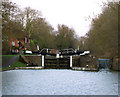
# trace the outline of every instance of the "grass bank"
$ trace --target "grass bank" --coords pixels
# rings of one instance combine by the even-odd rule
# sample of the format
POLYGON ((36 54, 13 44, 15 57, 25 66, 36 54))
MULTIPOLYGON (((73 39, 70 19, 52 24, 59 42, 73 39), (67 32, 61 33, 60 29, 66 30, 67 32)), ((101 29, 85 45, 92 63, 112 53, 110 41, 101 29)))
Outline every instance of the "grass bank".
MULTIPOLYGON (((2 65, 8 64, 7 63, 14 57, 19 55, 2 55, 2 65)), ((15 61, 17 61, 16 59, 15 61)), ((3 67, 4 67, 5 66, 3 66, 3 67)))
POLYGON ((27 65, 26 64, 19 61, 19 55, 2 55, 2 66, 0 69, 4 70, 2 71, 7 70, 14 69, 16 67, 26 67, 27 65), (12 63, 12 64, 4 66, 3 65, 5 65, 7 62, 7 65, 9 61, 14 57, 17 56, 18 56, 12 63))
POLYGON ((14 62, 13 65, 12 63, 10 67, 5 67, 1 68, 4 70, 5 69, 9 69, 7 70, 12 69, 14 69, 16 67, 26 67, 27 65, 19 61, 14 62))

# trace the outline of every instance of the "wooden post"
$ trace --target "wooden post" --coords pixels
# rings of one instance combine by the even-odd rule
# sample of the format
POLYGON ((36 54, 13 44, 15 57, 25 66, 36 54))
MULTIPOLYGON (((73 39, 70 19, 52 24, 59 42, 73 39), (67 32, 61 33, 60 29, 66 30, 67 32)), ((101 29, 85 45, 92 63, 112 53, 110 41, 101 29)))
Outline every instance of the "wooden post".
POLYGON ((70 56, 70 67, 72 67, 72 56, 70 56))
POLYGON ((60 64, 59 63, 59 58, 56 58, 57 62, 56 66, 57 66, 58 69, 60 64))
POLYGON ((44 67, 44 56, 42 56, 42 67, 44 67))

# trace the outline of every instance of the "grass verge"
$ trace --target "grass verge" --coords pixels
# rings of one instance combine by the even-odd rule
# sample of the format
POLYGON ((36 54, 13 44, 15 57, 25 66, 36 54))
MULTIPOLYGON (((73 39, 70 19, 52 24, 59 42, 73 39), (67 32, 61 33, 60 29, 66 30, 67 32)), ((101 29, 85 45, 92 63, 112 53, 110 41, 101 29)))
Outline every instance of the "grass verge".
POLYGON ((10 67, 6 67, 0 68, 1 69, 5 70, 14 69, 16 67, 26 67, 27 65, 26 64, 19 61, 14 62, 13 65, 12 63, 10 67))

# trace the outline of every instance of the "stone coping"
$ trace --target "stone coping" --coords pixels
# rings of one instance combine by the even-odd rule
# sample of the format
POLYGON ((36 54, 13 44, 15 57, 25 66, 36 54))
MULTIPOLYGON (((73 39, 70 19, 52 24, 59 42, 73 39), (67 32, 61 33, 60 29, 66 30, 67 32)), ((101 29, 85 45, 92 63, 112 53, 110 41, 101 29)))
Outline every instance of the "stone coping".
MULTIPOLYGON (((15 70, 24 69, 22 70, 26 69, 28 70, 29 69, 40 70, 45 68, 41 66, 42 67, 17 67, 10 69, 3 69, 2 71, 15 70)), ((72 70, 87 71, 98 71, 100 70, 96 68, 92 68, 80 67, 71 67, 72 70)))
POLYGON ((82 67, 73 67, 70 69, 74 70, 87 71, 98 71, 100 70, 96 68, 92 68, 82 67))
POLYGON ((44 69, 44 67, 15 67, 15 69, 44 69))
POLYGON ((29 69, 40 70, 45 68, 43 67, 17 67, 13 68, 7 69, 2 69, 2 71, 15 70, 24 69, 22 70, 26 69, 29 69))

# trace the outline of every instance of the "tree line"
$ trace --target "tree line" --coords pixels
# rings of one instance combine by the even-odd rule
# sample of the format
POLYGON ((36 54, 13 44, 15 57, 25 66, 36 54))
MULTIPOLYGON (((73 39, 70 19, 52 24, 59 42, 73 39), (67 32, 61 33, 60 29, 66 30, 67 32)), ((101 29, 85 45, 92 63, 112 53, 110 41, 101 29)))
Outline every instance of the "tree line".
POLYGON ((104 6, 102 10, 102 13, 97 16, 93 19, 92 18, 91 27, 89 31, 86 35, 84 35, 86 36, 81 38, 81 49, 83 49, 90 50, 93 55, 99 56, 103 57, 102 56, 114 57, 119 56, 118 53, 119 48, 117 47, 120 47, 120 46, 118 39, 119 41, 118 32, 119 34, 118 29, 120 26, 118 24, 118 18, 120 17, 120 13, 118 9, 120 5, 119 6, 118 2, 107 2, 109 3, 104 3, 104 6))
POLYGON ((27 37, 31 38, 31 45, 30 43, 31 50, 35 50, 36 49, 36 45, 39 45, 40 47, 40 49, 45 48, 54 48, 59 49, 72 48, 76 48, 76 43, 75 43, 77 39, 73 36, 75 36, 75 32, 74 29, 70 28, 67 26, 63 24, 62 25, 58 24, 58 29, 56 32, 54 29, 46 20, 42 15, 40 11, 33 9, 29 7, 27 7, 24 9, 20 9, 15 3, 11 2, 2 2, 2 41, 2 50, 5 51, 9 51, 9 42, 11 38, 14 39, 22 39, 26 36, 29 36, 27 37))
POLYGON ((40 46, 40 49, 45 48, 51 48, 60 49, 73 48, 75 49, 79 47, 81 51, 88 50, 92 51, 91 52, 91 54, 98 56, 109 56, 113 57, 118 55, 118 16, 120 16, 118 10, 119 4, 116 2, 112 2, 104 3, 104 6, 101 14, 92 19, 91 26, 90 30, 88 32, 85 36, 81 37, 77 36, 75 31, 74 29, 69 27, 66 25, 62 24, 58 24, 58 30, 56 31, 46 20, 42 15, 40 11, 27 7, 24 9, 19 8, 15 3, 9 2, 2 2, 2 28, 2 50, 4 51, 8 51, 9 43, 10 39, 13 38, 17 39, 22 38, 26 35, 31 38, 31 49, 34 50, 37 44, 38 45, 40 46))

